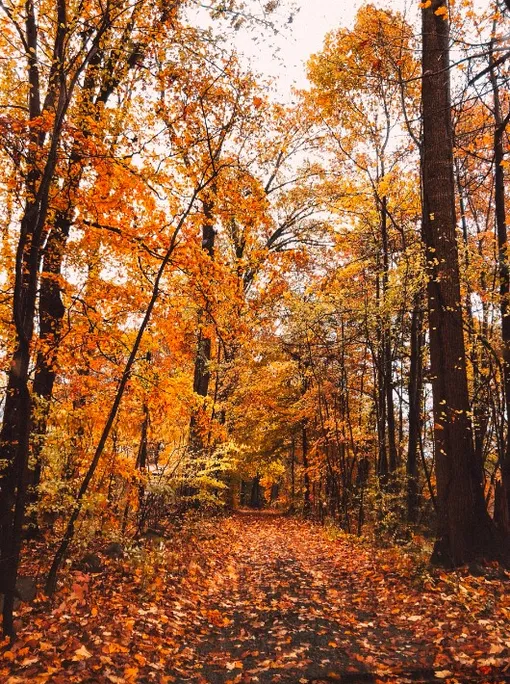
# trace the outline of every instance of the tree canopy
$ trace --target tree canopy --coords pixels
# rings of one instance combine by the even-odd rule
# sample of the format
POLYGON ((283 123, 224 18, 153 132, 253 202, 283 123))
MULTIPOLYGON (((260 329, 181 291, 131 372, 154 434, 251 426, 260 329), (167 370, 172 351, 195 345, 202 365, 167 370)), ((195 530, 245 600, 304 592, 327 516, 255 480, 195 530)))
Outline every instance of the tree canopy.
POLYGON ((244 25, 275 31, 279 3, 211 2, 202 26, 189 0, 0 1, 0 216, 1 220, 0 375, 2 414, 0 434, 0 586, 5 634, 12 637, 20 571, 31 551, 42 556, 45 591, 53 596, 82 551, 104 542, 125 543, 191 518, 244 507, 273 508, 330 524, 348 534, 376 539, 391 547, 420 540, 433 562, 449 569, 479 562, 508 563, 510 531, 510 278, 507 229, 509 91, 508 8, 497 1, 482 9, 468 1, 451 7, 443 0, 420 3, 421 26, 397 7, 361 6, 351 27, 333 27, 307 65, 308 87, 295 92, 292 104, 277 101, 264 79, 250 68, 230 37, 244 25))

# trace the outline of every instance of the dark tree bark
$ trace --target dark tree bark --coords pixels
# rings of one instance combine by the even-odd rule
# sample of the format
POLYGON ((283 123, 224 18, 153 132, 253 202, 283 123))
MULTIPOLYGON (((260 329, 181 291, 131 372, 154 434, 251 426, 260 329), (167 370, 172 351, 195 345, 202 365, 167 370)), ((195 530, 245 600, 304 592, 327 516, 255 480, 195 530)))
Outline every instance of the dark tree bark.
POLYGON ((359 461, 357 471, 356 487, 358 494, 359 502, 357 526, 357 535, 361 536, 362 529, 364 522, 364 499, 365 491, 369 476, 370 466, 370 460, 366 456, 362 456, 359 461))
MULTIPOLYGON (((396 440, 395 413, 393 389, 392 341, 391 320, 387 311, 383 312, 384 327, 382 337, 382 366, 381 370, 383 378, 384 396, 386 407, 386 411, 388 446, 388 469, 390 474, 395 472, 398 464, 398 456, 396 440)), ((387 197, 385 195, 381 201, 381 230, 383 265, 383 303, 385 303, 388 295, 390 262, 389 250, 387 197)))
MULTIPOLYGON (((13 609, 15 586, 21 548, 21 535, 26 499, 31 403, 28 382, 28 374, 33 333, 40 247, 48 206, 48 194, 43 191, 43 182, 34 156, 35 150, 44 142, 44 136, 33 131, 30 136, 30 144, 35 149, 28 157, 28 171, 26 179, 27 201, 21 222, 15 267, 15 281, 12 313, 16 337, 15 346, 9 371, 3 419, 0 434, 0 457, 5 464, 0 471, 0 579, 5 596, 3 610, 3 631, 9 635, 13 634, 13 609)), ((41 113, 40 87, 37 51, 37 32, 34 5, 28 1, 27 6, 26 29, 28 73, 30 87, 29 108, 30 119, 36 119, 41 113)), ((55 161, 48 159, 44 172, 47 189, 54 172, 55 161)))
POLYGON ((407 520, 412 523, 416 522, 418 510, 418 466, 419 442, 422 426, 421 412, 422 396, 422 370, 423 342, 421 301, 422 297, 418 294, 415 299, 411 321, 411 329, 410 364, 408 390, 409 402, 408 431, 408 449, 406 466, 407 484, 407 520))
MULTIPOLYGON (((195 360, 193 390, 198 396, 206 398, 208 394, 211 375, 209 368, 211 360, 212 341, 210 336, 199 330, 195 360)), ((215 241, 216 232, 214 228, 213 203, 210 199, 205 199, 203 203, 204 221, 202 229, 202 249, 212 261, 214 257, 215 241)), ((203 436, 201 432, 200 419, 203 409, 199 408, 192 414, 190 422, 190 446, 193 452, 200 453, 205 447, 203 436)), ((207 317, 209 306, 207 302, 199 316, 199 320, 207 317)))
MULTIPOLYGON (((143 412, 143 416, 140 440, 136 464, 136 469, 140 471, 143 475, 147 470, 148 437, 148 433, 150 420, 149 408, 147 402, 145 401, 142 408, 143 412)), ((139 485, 138 489, 139 511, 142 511, 145 492, 145 487, 143 481, 139 485)))
POLYGON ((303 421, 301 428, 302 436, 302 453, 303 475, 303 512, 305 516, 309 515, 311 511, 310 478, 308 470, 309 466, 308 459, 308 437, 306 424, 303 421))
POLYGON ((463 564, 478 555, 492 554, 495 550, 495 531, 486 509, 483 491, 483 472, 481 462, 475 458, 469 401, 460 289, 458 248, 456 240, 455 192, 453 166, 453 140, 451 116, 449 54, 449 24, 446 16, 437 10, 447 10, 445 0, 433 0, 431 6, 422 10, 422 84, 423 140, 422 175, 423 203, 422 231, 426 250, 428 278, 427 286, 429 319, 431 371, 433 391, 434 438, 435 442, 438 516, 438 533, 433 560, 448 565, 463 564))
POLYGON ((260 475, 257 474, 252 480, 252 483, 250 493, 250 507, 258 510, 262 508, 263 506, 262 492, 260 484, 260 475))
MULTIPOLYGON (((57 215, 55 223, 48 236, 45 248, 45 253, 40 280, 39 305, 39 340, 45 344, 45 352, 38 352, 33 385, 33 395, 35 400, 32 407, 32 417, 31 454, 33 465, 28 474, 29 496, 31 504, 36 503, 42 468, 41 455, 47 429, 50 405, 57 372, 57 356, 61 335, 62 322, 65 312, 60 286, 58 282, 66 243, 69 233, 71 222, 66 214, 57 215)), ((34 513, 29 525, 36 531, 37 521, 34 513)))
POLYGON ((0 432, 0 459, 6 464, 0 472, 0 577, 4 588, 3 625, 4 634, 13 635, 13 609, 15 586, 21 550, 21 537, 27 498, 28 466, 32 411, 29 384, 29 370, 41 257, 49 206, 50 190, 54 180, 61 137, 69 106, 79 77, 97 52, 99 42, 109 25, 109 14, 105 14, 93 32, 89 49, 85 51, 72 78, 65 73, 64 54, 68 31, 65 0, 57 1, 57 27, 54 40, 52 61, 47 80, 46 96, 42 102, 38 54, 38 30, 35 6, 32 0, 26 2, 25 43, 29 89, 29 121, 38 120, 43 112, 52 113, 54 119, 49 146, 44 150, 47 134, 36 125, 32 126, 28 140, 27 169, 25 179, 27 200, 21 221, 15 264, 15 279, 12 312, 15 335, 14 349, 9 370, 2 426, 0 432), (45 155, 40 159, 41 150, 45 155))
POLYGON ((510 119, 510 113, 503 118, 499 88, 496 71, 494 64, 493 44, 491 43, 489 56, 490 64, 490 78, 493 96, 494 136, 494 184, 495 216, 498 250, 499 289, 500 301, 502 349, 503 385, 503 395, 507 421, 507 429, 500 461, 502 480, 497 484, 495 510, 495 519, 499 528, 507 537, 510 533, 510 267, 508 251, 508 237, 507 232, 504 159, 505 155, 504 144, 505 131, 510 119))
POLYGON ((295 490, 295 439, 294 434, 291 439, 290 454, 290 459, 291 481, 291 490, 290 497, 291 501, 290 510, 294 510, 295 490))
MULTIPOLYGON (((385 339, 384 332, 384 327, 382 324, 377 331, 377 352, 372 349, 372 355, 375 363, 376 381, 374 384, 374 402, 377 424, 378 446, 377 474, 382 484, 387 482, 389 469, 387 447, 387 411, 384 367, 385 369, 384 358, 385 339)), ((378 309, 381 307, 381 287, 379 278, 376 279, 376 305, 378 309)), ((369 339, 369 335, 367 330, 367 342, 369 339)))

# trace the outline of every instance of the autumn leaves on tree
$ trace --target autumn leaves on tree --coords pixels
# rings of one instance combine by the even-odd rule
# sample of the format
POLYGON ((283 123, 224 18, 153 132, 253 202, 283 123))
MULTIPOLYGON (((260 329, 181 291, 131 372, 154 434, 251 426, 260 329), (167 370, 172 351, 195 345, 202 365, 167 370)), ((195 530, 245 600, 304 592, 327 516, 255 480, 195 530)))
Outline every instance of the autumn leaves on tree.
POLYGON ((438 533, 433 558, 444 565, 460 565, 482 556, 503 559, 510 529, 510 332, 508 318, 509 276, 506 221, 507 63, 500 45, 509 31, 505 10, 497 5, 484 14, 466 6, 448 9, 442 0, 423 2, 421 46, 414 26, 401 13, 368 5, 359 11, 353 28, 333 30, 308 64, 309 86, 291 107, 271 101, 265 86, 219 36, 245 23, 272 20, 251 15, 251 5, 212 3, 208 29, 200 28, 188 2, 1 2, 2 255, 1 360, 4 381, 0 468, 0 569, 4 632, 12 635, 17 573, 25 546, 33 536, 44 539, 52 559, 46 589, 53 594, 65 558, 97 537, 131 538, 195 509, 269 503, 333 522, 351 533, 375 532, 390 543, 438 533), (462 55, 454 69, 448 50, 451 42, 462 55), (461 32, 474 40, 456 45, 461 32))

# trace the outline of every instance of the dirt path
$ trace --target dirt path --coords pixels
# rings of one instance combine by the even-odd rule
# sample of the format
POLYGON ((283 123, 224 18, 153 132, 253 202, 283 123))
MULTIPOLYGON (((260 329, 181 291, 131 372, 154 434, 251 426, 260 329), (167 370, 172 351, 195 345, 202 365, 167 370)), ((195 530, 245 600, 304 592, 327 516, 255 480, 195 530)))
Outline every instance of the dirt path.
POLYGON ((497 568, 486 567, 479 575, 418 571, 415 558, 397 550, 383 551, 349 536, 329 540, 320 526, 287 517, 239 514, 219 521, 202 520, 174 535, 166 545, 134 549, 121 561, 106 561, 103 572, 91 576, 70 568, 56 600, 50 603, 41 595, 33 605, 22 604, 19 639, 14 645, 0 644, 0 683, 71 684, 164 684, 193 682, 199 684, 346 682, 510 682, 510 585, 508 575, 497 568))
POLYGON ((495 646, 489 634, 483 634, 483 622, 461 602, 457 605, 455 594, 432 591, 422 593, 403 583, 402 575, 411 570, 401 558, 401 568, 396 558, 375 555, 368 549, 355 546, 352 540, 328 541, 319 527, 290 519, 265 515, 246 514, 224 523, 221 535, 208 541, 225 545, 224 533, 230 540, 223 549, 223 568, 194 568, 200 577, 191 582, 198 603, 188 602, 180 623, 194 624, 194 637, 185 639, 176 653, 175 673, 176 681, 192 680, 210 684, 232 682, 306 682, 445 681, 493 681, 505 681, 506 658, 492 661, 499 673, 492 679, 490 663, 480 673, 473 670, 478 661, 467 653, 476 652, 480 661, 499 650, 499 656, 510 653, 510 640, 503 650, 495 646), (442 621, 437 618, 438 600, 442 608, 442 621), (455 680, 456 671, 463 678, 455 680))

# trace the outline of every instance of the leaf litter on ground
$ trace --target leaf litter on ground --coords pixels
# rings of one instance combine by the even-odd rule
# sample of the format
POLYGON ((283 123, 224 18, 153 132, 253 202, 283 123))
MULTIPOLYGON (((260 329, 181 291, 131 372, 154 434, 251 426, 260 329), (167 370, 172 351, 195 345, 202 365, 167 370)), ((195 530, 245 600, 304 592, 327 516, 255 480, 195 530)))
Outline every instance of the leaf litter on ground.
POLYGON ((382 549, 342 533, 330 540, 319 525, 289 517, 258 514, 241 514, 200 523, 195 534, 176 539, 138 565, 130 557, 108 562, 100 575, 69 570, 65 585, 51 603, 40 594, 34 605, 22 604, 18 615, 19 637, 13 644, 4 641, 0 655, 0 681, 7 684, 51 682, 55 684, 141 682, 220 684, 283 682, 453 682, 510 682, 510 585, 508 573, 490 566, 475 576, 463 568, 453 573, 417 568, 416 557, 398 549, 382 549))

